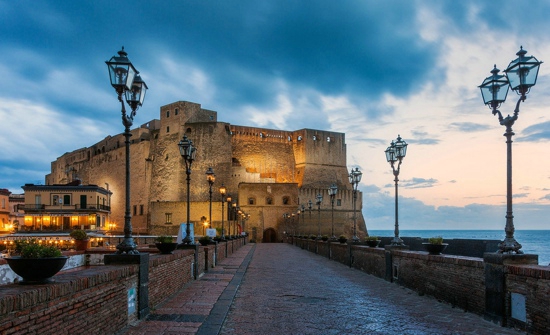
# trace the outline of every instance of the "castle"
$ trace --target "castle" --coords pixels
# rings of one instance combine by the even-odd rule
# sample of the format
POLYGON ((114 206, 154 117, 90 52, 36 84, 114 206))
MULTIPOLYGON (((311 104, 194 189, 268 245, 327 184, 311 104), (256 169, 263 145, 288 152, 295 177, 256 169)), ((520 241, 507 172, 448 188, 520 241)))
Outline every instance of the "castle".
MULTIPOLYGON (((190 198, 190 220, 197 234, 202 234, 201 219, 209 218, 210 194, 205 172, 211 166, 216 176, 212 197, 212 228, 221 228, 223 206, 226 235, 229 219, 240 233, 244 228, 252 240, 281 240, 284 234, 318 234, 319 227, 323 235, 331 235, 334 221, 334 235, 344 234, 349 237, 353 235, 353 189, 347 178, 345 134, 311 129, 288 131, 234 125, 217 121, 217 112, 201 108, 197 103, 179 101, 160 107, 160 119, 152 120, 131 131, 130 158, 131 180, 131 220, 134 234, 176 234, 180 223, 186 222, 187 204, 187 190, 185 166, 177 144, 185 134, 197 149, 196 158, 191 167, 190 198), (232 204, 226 203, 222 206, 219 188, 223 184, 242 211, 248 214, 246 222, 237 219, 232 204), (338 188, 333 207, 327 189, 334 183, 338 188), (323 197, 320 205, 315 204, 318 193, 323 197)), ((46 185, 63 184, 78 179, 83 183, 102 186, 112 193, 110 201, 111 214, 105 226, 116 227, 115 231, 123 231, 125 205, 125 148, 123 133, 104 138, 94 145, 66 153, 51 163, 51 173, 46 176, 46 185)), ((362 194, 357 190, 356 211, 357 232, 359 236, 366 234, 366 227, 362 214, 362 194)))

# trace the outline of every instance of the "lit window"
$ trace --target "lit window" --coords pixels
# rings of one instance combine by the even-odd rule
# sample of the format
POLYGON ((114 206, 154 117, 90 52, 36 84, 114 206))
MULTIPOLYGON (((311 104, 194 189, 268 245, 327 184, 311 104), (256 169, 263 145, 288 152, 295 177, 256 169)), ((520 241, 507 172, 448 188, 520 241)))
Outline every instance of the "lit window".
POLYGON ((168 224, 172 224, 172 213, 165 213, 166 222, 164 223, 168 224))

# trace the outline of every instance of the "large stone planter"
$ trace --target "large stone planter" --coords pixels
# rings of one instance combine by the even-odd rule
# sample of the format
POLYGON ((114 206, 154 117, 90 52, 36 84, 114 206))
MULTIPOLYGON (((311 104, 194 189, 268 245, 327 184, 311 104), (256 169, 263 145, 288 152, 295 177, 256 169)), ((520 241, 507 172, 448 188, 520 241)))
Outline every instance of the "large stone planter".
POLYGON ((439 255, 445 250, 448 245, 447 243, 440 244, 422 243, 424 247, 429 253, 430 254, 435 255, 439 255))
POLYGON ((178 244, 176 243, 155 243, 155 245, 159 250, 161 254, 172 254, 172 252, 176 249, 178 244))
POLYGON ((76 240, 76 239, 74 240, 75 250, 79 251, 83 251, 87 250, 90 246, 90 240, 88 239, 80 240, 76 240))
POLYGON ((378 246, 381 241, 382 240, 367 240, 365 241, 367 246, 371 247, 375 248, 373 247, 378 247, 378 246))
POLYGON ((18 283, 23 284, 39 284, 52 282, 51 276, 52 277, 63 268, 68 258, 67 256, 54 257, 50 258, 22 258, 19 256, 14 256, 5 258, 12 270, 18 275, 24 279, 18 283))

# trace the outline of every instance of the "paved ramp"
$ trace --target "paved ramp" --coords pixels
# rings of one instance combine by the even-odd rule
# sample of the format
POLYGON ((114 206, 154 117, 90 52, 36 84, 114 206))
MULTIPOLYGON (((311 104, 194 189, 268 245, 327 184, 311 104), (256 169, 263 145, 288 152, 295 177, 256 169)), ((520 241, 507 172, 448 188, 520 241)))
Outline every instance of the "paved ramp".
POLYGON ((426 296, 420 296, 415 292, 288 244, 247 244, 202 277, 186 286, 181 292, 152 312, 148 319, 129 329, 126 334, 223 334, 232 335, 285 334, 455 334, 525 334, 516 330, 504 328, 484 320, 481 316, 465 312, 426 296))

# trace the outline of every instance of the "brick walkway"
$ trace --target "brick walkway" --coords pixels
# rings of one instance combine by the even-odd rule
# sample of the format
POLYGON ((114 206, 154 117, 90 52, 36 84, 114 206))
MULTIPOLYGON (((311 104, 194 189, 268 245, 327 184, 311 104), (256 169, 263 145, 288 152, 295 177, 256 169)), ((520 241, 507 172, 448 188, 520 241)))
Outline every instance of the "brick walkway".
POLYGON ((490 323, 477 315, 465 312, 426 296, 420 296, 412 291, 287 244, 247 244, 197 281, 192 282, 178 294, 155 310, 148 319, 129 329, 125 334, 229 334, 233 335, 256 334, 490 334, 522 334, 524 333, 490 323))

